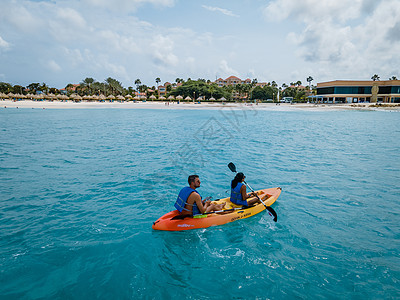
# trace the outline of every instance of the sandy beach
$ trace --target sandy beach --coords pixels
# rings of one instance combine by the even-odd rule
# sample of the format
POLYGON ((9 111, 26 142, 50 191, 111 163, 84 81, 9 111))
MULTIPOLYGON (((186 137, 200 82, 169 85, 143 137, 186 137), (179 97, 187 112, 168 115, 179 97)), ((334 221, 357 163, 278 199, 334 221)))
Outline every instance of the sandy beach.
POLYGON ((333 110, 375 110, 400 111, 400 104, 383 104, 379 105, 367 103, 343 104, 321 104, 299 103, 294 104, 286 103, 279 103, 281 104, 271 103, 248 104, 240 103, 228 103, 224 104, 220 103, 195 103, 157 102, 106 102, 80 102, 76 103, 71 101, 66 102, 56 101, 40 101, 24 100, 20 101, 4 100, 0 100, 0 108, 21 108, 44 109, 102 109, 106 108, 143 109, 205 109, 209 110, 230 109, 238 110, 243 109, 251 110, 253 109, 260 110, 283 111, 308 110, 310 111, 333 110))

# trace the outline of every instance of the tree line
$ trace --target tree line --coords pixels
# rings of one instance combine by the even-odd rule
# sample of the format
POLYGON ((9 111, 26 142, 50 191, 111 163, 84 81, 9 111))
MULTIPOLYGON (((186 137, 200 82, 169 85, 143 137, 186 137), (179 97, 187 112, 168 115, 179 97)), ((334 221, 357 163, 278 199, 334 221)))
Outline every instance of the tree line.
MULTIPOLYGON (((288 85, 284 83, 280 88, 275 81, 259 85, 257 79, 253 79, 251 83, 219 86, 214 82, 200 78, 196 80, 189 79, 176 78, 175 82, 166 85, 166 97, 172 96, 176 97, 179 96, 186 98, 207 100, 246 101, 256 100, 267 101, 277 101, 279 97, 291 97, 298 102, 306 101, 308 96, 315 93, 315 87, 311 85, 313 79, 310 75, 307 79, 309 86, 303 87, 301 81, 293 82, 288 85)), ((148 86, 142 83, 140 79, 136 79, 133 86, 123 87, 122 83, 113 78, 109 77, 103 82, 98 82, 93 78, 87 77, 78 84, 68 84, 65 88, 64 92, 69 96, 74 93, 81 96, 96 95, 112 96, 123 95, 121 96, 143 94, 148 98, 154 95, 153 99, 159 99, 158 89, 161 79, 157 77, 153 86, 148 86)), ((32 83, 26 86, 14 85, 0 81, 0 93, 4 93, 23 94, 23 95, 41 93, 58 95, 62 92, 55 88, 49 86, 45 83, 32 83)))
MULTIPOLYGON (((308 86, 302 86, 302 81, 292 82, 288 85, 284 83, 279 87, 275 81, 269 82, 265 84, 258 84, 257 79, 253 79, 251 83, 219 86, 214 82, 200 78, 196 80, 189 79, 176 78, 175 82, 166 85, 166 97, 173 96, 191 97, 191 99, 216 100, 223 99, 227 101, 246 101, 250 100, 275 101, 284 97, 292 97, 294 101, 301 102, 308 100, 308 96, 316 94, 316 87, 311 84, 314 79, 310 76, 306 79, 308 86)), ((93 78, 87 77, 78 84, 68 84, 63 92, 69 96, 75 94, 82 96, 104 95, 106 97, 111 95, 116 96, 136 95, 141 94, 148 98, 152 96, 159 100, 158 86, 161 82, 161 78, 157 77, 153 86, 148 86, 142 83, 140 79, 134 80, 134 86, 124 87, 121 82, 113 78, 109 77, 102 82, 98 82, 93 78)), ((9 83, 0 82, 0 93, 9 94, 9 93, 26 95, 41 93, 58 95, 62 92, 58 89, 53 87, 49 87, 46 83, 31 83, 25 87, 20 85, 13 85, 9 83)), ((374 81, 380 80, 379 75, 375 74, 370 78, 374 81)), ((397 80, 397 76, 393 76, 388 80, 397 80)))

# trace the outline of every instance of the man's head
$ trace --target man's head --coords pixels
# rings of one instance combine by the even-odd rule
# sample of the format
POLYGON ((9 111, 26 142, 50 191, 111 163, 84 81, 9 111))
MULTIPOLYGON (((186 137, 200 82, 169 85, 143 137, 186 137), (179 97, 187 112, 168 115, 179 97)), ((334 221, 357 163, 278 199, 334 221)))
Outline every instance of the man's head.
POLYGON ((190 186, 195 189, 196 188, 200 187, 200 183, 201 183, 198 175, 191 175, 188 177, 188 181, 189 185, 190 186))

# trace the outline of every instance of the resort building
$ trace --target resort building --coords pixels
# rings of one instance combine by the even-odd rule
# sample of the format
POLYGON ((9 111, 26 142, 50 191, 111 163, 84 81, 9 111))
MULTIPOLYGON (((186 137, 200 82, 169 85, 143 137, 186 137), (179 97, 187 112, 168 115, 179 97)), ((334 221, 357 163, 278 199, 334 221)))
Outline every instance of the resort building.
POLYGON ((164 85, 161 85, 157 87, 158 96, 161 97, 166 97, 169 90, 172 90, 182 85, 182 83, 175 83, 171 84, 170 82, 165 82, 164 85), (167 87, 170 86, 170 88, 167 87))
POLYGON ((242 80, 239 78, 235 76, 231 76, 225 79, 220 78, 215 81, 219 87, 221 87, 229 85, 244 84, 250 84, 252 81, 250 79, 242 80))
POLYGON ((337 80, 327 82, 317 83, 317 96, 315 96, 317 101, 323 103, 356 103, 371 102, 394 103, 400 103, 400 80, 372 81, 353 81, 337 80))
POLYGON ((162 97, 166 97, 167 92, 166 87, 165 85, 161 85, 163 86, 158 86, 158 93, 159 97, 164 96, 162 97))

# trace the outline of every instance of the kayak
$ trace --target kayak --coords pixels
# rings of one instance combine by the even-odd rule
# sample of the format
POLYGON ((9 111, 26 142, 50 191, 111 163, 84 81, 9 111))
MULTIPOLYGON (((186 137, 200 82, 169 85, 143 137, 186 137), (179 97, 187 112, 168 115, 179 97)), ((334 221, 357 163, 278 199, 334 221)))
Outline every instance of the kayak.
MULTIPOLYGON (((192 216, 182 216, 177 209, 168 213, 167 213, 154 222, 152 227, 154 230, 177 231, 188 230, 220 225, 251 217, 266 209, 264 205, 260 202, 250 207, 245 207, 232 203, 229 197, 226 198, 220 199, 213 201, 218 204, 225 203, 225 206, 223 210, 215 213, 211 213, 192 216)), ((266 206, 272 205, 277 199, 281 193, 281 187, 276 188, 271 188, 255 191, 260 199, 263 201, 266 206)))

